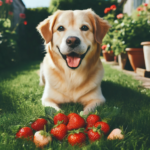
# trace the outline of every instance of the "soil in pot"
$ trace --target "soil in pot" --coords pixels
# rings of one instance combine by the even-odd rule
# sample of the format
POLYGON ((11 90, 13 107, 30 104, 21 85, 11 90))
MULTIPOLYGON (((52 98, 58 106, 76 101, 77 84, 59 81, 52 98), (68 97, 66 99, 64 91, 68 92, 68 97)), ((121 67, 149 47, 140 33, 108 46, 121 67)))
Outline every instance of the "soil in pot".
POLYGON ((143 52, 143 48, 126 48, 126 49, 130 63, 134 71, 136 72, 136 68, 145 68, 144 56, 143 52))
POLYGON ((114 55, 113 51, 106 51, 104 50, 102 51, 104 59, 107 61, 114 61, 114 55))

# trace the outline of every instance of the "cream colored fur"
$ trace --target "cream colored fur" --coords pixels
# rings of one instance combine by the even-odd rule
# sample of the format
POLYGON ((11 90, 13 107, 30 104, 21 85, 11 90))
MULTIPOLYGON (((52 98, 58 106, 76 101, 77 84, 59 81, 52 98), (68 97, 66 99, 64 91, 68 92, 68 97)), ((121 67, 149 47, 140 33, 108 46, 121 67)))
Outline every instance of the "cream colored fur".
POLYGON ((46 49, 47 53, 40 67, 40 85, 45 85, 44 92, 42 98, 42 104, 45 106, 49 106, 53 107, 57 110, 59 110, 59 104, 71 102, 77 103, 76 102, 83 104, 84 108, 84 113, 86 114, 90 111, 92 111, 95 107, 104 103, 105 99, 102 93, 100 85, 104 74, 104 70, 100 59, 99 59, 101 48, 100 48, 102 40, 106 33, 110 27, 108 23, 94 13, 90 8, 86 10, 66 11, 58 11, 53 15, 48 18, 39 24, 37 28, 40 33, 45 41, 46 49), (60 47, 61 51, 65 52, 66 48, 65 41, 68 36, 78 36, 81 40, 81 44, 79 50, 82 49, 80 53, 85 53, 89 45, 90 49, 87 53, 85 57, 82 61, 80 66, 74 70, 68 67, 65 61, 58 50, 57 46, 60 47), (89 26, 89 30, 84 32, 80 30, 81 24, 89 26), (61 32, 58 32, 57 29, 61 25, 65 26, 65 31, 61 32))

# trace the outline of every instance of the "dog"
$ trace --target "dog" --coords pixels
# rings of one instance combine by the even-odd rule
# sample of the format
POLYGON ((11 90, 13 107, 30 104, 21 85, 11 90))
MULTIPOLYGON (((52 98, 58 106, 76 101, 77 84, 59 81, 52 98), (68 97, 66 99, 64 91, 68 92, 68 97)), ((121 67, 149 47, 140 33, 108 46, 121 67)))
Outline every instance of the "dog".
POLYGON ((101 83, 104 73, 103 66, 99 57, 100 56, 102 40, 110 27, 107 21, 106 21, 101 18, 90 9, 85 10, 76 10, 74 11, 70 10, 64 11, 59 10, 37 25, 37 29, 45 41, 46 52, 47 52, 42 63, 40 67, 40 85, 45 85, 43 94, 42 99, 42 104, 45 106, 49 106, 54 108, 58 111, 60 109, 59 104, 72 102, 77 103, 81 103, 84 107, 83 114, 87 114, 92 111, 98 106, 104 103, 105 99, 102 93, 101 88, 101 83))

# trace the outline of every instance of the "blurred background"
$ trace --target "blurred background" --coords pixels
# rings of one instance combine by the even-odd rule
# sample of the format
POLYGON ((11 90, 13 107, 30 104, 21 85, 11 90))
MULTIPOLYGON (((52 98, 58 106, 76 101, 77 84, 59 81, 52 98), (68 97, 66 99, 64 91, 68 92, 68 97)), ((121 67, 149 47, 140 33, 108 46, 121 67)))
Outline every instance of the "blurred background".
MULTIPOLYGON (((123 16, 133 16, 132 20, 135 15, 136 10, 136 17, 138 12, 137 8, 144 3, 150 4, 150 0, 0 0, 0 69, 6 68, 16 64, 19 62, 34 60, 42 60, 44 56, 44 42, 39 34, 36 30, 36 25, 50 15, 54 13, 57 9, 66 10, 84 9, 91 8, 100 16, 106 18, 113 26, 116 19, 118 14, 126 14, 123 16), (114 5, 116 7, 110 7, 114 5)), ((112 43, 109 37, 109 41, 105 38, 104 44, 112 43)), ((118 20, 118 24, 124 20, 120 20, 120 22, 118 20)), ((110 30, 113 34, 114 29, 110 30)), ((126 18, 119 18, 124 19, 126 18)))

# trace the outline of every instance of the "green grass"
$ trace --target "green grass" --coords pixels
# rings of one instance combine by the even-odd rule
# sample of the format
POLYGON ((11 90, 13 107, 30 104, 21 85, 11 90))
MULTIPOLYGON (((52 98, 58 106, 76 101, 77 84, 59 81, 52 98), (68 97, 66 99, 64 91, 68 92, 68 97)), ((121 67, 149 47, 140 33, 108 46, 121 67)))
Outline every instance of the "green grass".
MULTIPOLYGON (((104 65, 105 71, 105 76, 102 83, 102 90, 104 95, 106 99, 106 103, 101 107, 96 108, 100 113, 102 118, 107 116, 112 117, 109 121, 110 126, 111 130, 118 127, 123 126, 126 133, 125 135, 125 139, 120 141, 118 140, 113 141, 109 141, 103 136, 101 140, 91 144, 86 144, 88 145, 81 148, 77 147, 71 147, 66 141, 60 142, 53 140, 53 142, 44 149, 48 149, 52 148, 54 150, 73 150, 77 149, 88 150, 128 150, 150 150, 150 109, 150 90, 142 88, 141 83, 135 80, 119 71, 112 69, 108 65, 104 65)), ((11 127, 19 124, 24 125, 34 118, 45 114, 44 108, 41 104, 41 98, 43 91, 43 87, 38 86, 39 82, 39 78, 36 72, 39 68, 39 61, 26 63, 14 68, 5 71, 1 71, 0 76, 0 150, 34 150, 36 149, 33 143, 29 141, 19 139, 15 140, 11 127)), ((82 105, 78 104, 72 104, 68 104, 62 105, 62 109, 63 109, 67 115, 70 111, 79 112, 83 109, 82 105)))

